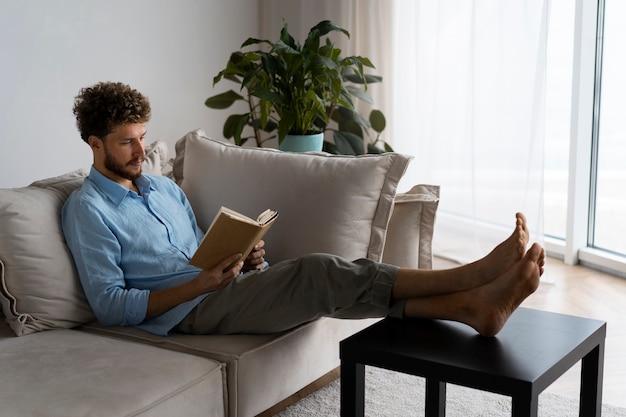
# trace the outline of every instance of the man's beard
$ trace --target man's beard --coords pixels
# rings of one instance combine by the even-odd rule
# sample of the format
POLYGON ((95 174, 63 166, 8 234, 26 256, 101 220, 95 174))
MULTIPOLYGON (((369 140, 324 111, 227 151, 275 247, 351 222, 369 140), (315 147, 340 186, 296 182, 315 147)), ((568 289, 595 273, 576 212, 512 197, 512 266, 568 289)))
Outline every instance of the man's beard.
MULTIPOLYGON (((106 169, 121 177, 132 181, 136 179, 141 175, 142 171, 140 168, 138 172, 132 172, 126 168, 126 166, 119 162, 110 154, 105 147, 105 159, 104 164, 106 169)), ((130 163, 137 161, 135 160, 130 163)))

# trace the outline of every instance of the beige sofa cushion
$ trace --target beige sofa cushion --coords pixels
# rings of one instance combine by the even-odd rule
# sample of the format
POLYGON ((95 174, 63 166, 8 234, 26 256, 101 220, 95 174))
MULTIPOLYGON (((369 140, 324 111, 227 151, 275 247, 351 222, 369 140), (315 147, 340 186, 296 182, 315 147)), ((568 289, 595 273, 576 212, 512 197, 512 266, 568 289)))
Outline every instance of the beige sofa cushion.
POLYGON ((228 391, 229 417, 253 417, 292 395, 340 365, 339 358, 339 342, 374 323, 379 319, 349 320, 322 318, 286 332, 268 335, 195 335, 175 334, 165 337, 153 335, 135 328, 121 327, 102 327, 97 324, 92 324, 80 327, 81 330, 122 338, 204 357, 226 364, 228 379, 228 391))
POLYGON ((93 320, 94 316, 85 298, 76 274, 72 258, 66 246, 60 224, 60 210, 70 192, 81 185, 87 172, 81 170, 43 181, 24 188, 0 190, 0 300, 6 320, 17 335, 23 335, 37 331, 55 328, 68 328, 93 320))
POLYGON ((432 243, 436 213, 438 207, 440 187, 435 185, 417 185, 407 192, 396 195, 392 215, 389 223, 383 256, 383 262, 405 267, 425 269, 432 269, 432 243))
MULTIPOLYGON (((71 254, 66 246, 60 223, 60 211, 69 194, 81 185, 89 171, 82 169, 67 174, 34 182, 28 187, 9 189, 0 189, 0 302, 6 320, 17 335, 23 335, 38 331, 59 328, 69 328, 92 321, 95 317, 85 298, 77 276, 71 254)), ((160 174, 162 169, 167 163, 167 148, 163 142, 157 141, 146 148, 146 159, 143 165, 145 171, 154 174, 160 174)))
POLYGON ((9 336, 2 328, 4 322, 0 326, 0 392, 1 416, 87 417, 136 416, 148 417, 193 416, 201 417, 212 416, 226 416, 225 403, 224 372, 222 364, 198 356, 179 353, 144 345, 72 330, 59 330, 35 333, 22 337, 9 336))
MULTIPOLYGON (((185 136, 183 176, 182 187, 190 201, 201 228, 206 229, 222 204, 253 217, 269 207, 281 214, 265 237, 269 263, 317 252, 333 253, 350 259, 365 258, 381 261, 387 229, 397 185, 411 159, 403 154, 389 153, 381 155, 339 156, 319 153, 311 154, 283 152, 266 148, 246 148, 223 143, 206 137, 200 129, 185 136)), ((174 172, 180 172, 180 159, 174 165, 174 172)))
POLYGON ((169 150, 167 144, 162 141, 158 140, 153 142, 145 148, 145 158, 142 167, 143 172, 155 175, 161 175, 166 169, 169 162, 169 150))

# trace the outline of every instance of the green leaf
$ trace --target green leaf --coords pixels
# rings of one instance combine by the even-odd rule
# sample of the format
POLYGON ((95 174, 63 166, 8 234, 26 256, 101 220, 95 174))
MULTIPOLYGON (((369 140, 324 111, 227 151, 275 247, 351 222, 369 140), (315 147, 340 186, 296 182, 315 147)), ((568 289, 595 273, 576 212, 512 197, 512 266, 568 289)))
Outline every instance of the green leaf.
POLYGON ((250 45, 261 44, 265 43, 271 46, 273 44, 268 40, 263 40, 255 38, 249 37, 241 46, 241 48, 243 48, 250 45))
POLYGON ((270 117, 271 113, 272 105, 269 101, 264 100, 260 100, 258 108, 259 108, 259 121, 261 129, 265 130, 268 129, 268 125, 270 122, 270 117))
POLYGON ((320 36, 324 36, 332 31, 340 31, 345 34, 349 39, 350 35, 348 31, 336 25, 330 20, 323 20, 313 27, 311 31, 317 30, 320 36))
POLYGON ((370 112, 369 121, 373 130, 380 133, 385 129, 386 125, 386 120, 384 114, 379 110, 375 109, 370 112))
POLYGON ((289 44, 282 40, 279 40, 273 45, 272 52, 279 53, 295 54, 299 54, 300 52, 297 47, 297 45, 289 44))
POLYGON ((353 73, 343 74, 344 79, 353 83, 361 84, 365 84, 382 82, 382 76, 380 76, 369 74, 365 74, 362 78, 360 75, 353 73))
POLYGON ((370 67, 371 68, 375 68, 375 67, 372 63, 369 58, 365 57, 357 56, 359 57, 352 57, 357 60, 364 66, 370 67))
POLYGON ((363 89, 354 86, 348 85, 347 84, 346 88, 349 93, 353 96, 369 104, 373 104, 373 100, 370 95, 366 93, 363 89))
MULTIPOLYGON (((341 130, 355 131, 355 128, 350 125, 351 124, 358 126, 362 129, 366 131, 370 128, 370 124, 368 120, 364 118, 361 114, 353 110, 348 109, 344 108, 339 108, 341 116, 341 119, 337 120, 341 130)), ((362 137, 362 132, 361 134, 355 133, 362 137)))
POLYGON ((279 143, 280 144, 286 135, 290 133, 297 134, 304 134, 307 132, 293 131, 291 130, 294 128, 295 120, 293 113, 287 113, 282 115, 279 121, 277 130, 279 143))
POLYGON ((280 105, 282 101, 282 99, 280 95, 274 92, 267 88, 259 88, 259 89, 251 93, 254 96, 259 98, 259 99, 267 101, 273 104, 280 105))
POLYGON ((338 123, 340 123, 345 120, 354 120, 355 116, 354 115, 355 112, 352 110, 343 106, 335 106, 333 113, 332 119, 338 123))
POLYGON ((229 107, 236 101, 240 100, 244 100, 244 97, 238 94, 232 90, 210 97, 205 101, 205 105, 210 108, 215 109, 224 109, 229 107))
POLYGON ((336 146, 338 150, 341 154, 348 155, 360 155, 364 154, 364 147, 363 140, 359 137, 349 132, 334 131, 333 137, 336 146))
POLYGON ((322 151, 330 154, 339 155, 340 151, 336 148, 338 147, 333 143, 328 141, 324 141, 323 143, 323 147, 322 151))
POLYGON ((340 66, 332 58, 320 55, 316 55, 313 62, 317 66, 321 67, 319 70, 320 74, 327 75, 325 76, 332 75, 334 80, 335 78, 341 81, 340 66), (328 74, 327 71, 332 71, 336 74, 328 74))
POLYGON ((224 79, 226 79, 228 80, 236 83, 239 84, 241 83, 241 79, 238 75, 232 74, 224 74, 224 79))
POLYGON ((271 120, 269 120, 266 124, 264 128, 261 129, 264 131, 270 133, 277 129, 278 125, 277 123, 271 120))
POLYGON ((229 139, 234 138, 236 144, 239 145, 241 144, 241 135, 243 130, 247 124, 250 118, 250 112, 245 114, 234 114, 229 116, 225 122, 223 129, 223 133, 224 137, 229 139))
POLYGON ((283 28, 281 29, 280 38, 278 42, 275 43, 277 43, 281 42, 287 45, 288 45, 294 49, 298 49, 298 48, 297 44, 294 38, 289 34, 288 29, 288 25, 286 21, 284 21, 283 28))
POLYGON ((385 151, 370 143, 369 145, 368 143, 368 154, 380 154, 385 153, 385 151))
POLYGON ((311 29, 303 46, 302 50, 305 51, 319 51, 320 47, 320 38, 321 34, 320 34, 319 30, 317 30, 311 29))
POLYGON ((350 120, 345 120, 338 124, 338 130, 342 132, 346 132, 358 137, 363 142, 363 133, 362 126, 354 119, 348 119, 350 120))

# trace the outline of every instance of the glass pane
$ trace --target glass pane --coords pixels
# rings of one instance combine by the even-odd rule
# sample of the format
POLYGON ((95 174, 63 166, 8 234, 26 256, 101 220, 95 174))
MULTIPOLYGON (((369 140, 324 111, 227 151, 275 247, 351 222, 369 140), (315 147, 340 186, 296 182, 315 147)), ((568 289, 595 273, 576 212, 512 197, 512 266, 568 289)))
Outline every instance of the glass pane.
POLYGON ((599 133, 598 142, 597 188, 595 206, 595 223, 592 246, 626 255, 626 76, 626 56, 623 43, 626 38, 626 3, 622 0, 605 0, 604 41, 602 68, 602 84, 599 133))
POLYGON ((547 236, 564 239, 566 233, 567 201, 570 130, 572 71, 574 36, 575 2, 570 0, 553 0, 551 3, 547 49, 546 120, 544 188, 544 212, 545 220, 544 231, 547 236))

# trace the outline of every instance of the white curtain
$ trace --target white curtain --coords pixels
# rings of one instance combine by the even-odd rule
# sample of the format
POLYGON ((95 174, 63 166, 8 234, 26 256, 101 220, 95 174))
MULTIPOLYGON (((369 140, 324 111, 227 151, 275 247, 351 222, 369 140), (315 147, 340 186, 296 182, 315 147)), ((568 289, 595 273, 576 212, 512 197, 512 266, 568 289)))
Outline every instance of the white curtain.
POLYGON ((425 182, 441 185, 441 200, 435 239, 436 254, 465 262, 485 253, 511 229, 516 211, 523 211, 527 215, 535 240, 543 240, 543 158, 548 0, 503 1, 481 0, 460 0, 420 1, 400 0, 392 2, 393 27, 391 47, 392 73, 388 76, 393 93, 391 105, 394 149, 416 156, 406 179, 407 183, 425 182))
POLYGON ((342 44, 345 53, 367 55, 376 66, 376 73, 383 76, 383 84, 371 86, 376 105, 386 114, 388 125, 384 135, 396 151, 412 155, 414 159, 398 191, 404 191, 416 183, 441 184, 441 197, 434 239, 435 254, 465 263, 484 254, 511 232, 515 211, 524 211, 529 221, 533 240, 543 240, 543 166, 547 28, 549 0, 341 0, 261 0, 261 29, 271 28, 274 37, 284 16, 292 28, 300 28, 302 37, 320 18, 328 18, 347 28, 353 36, 342 44))

